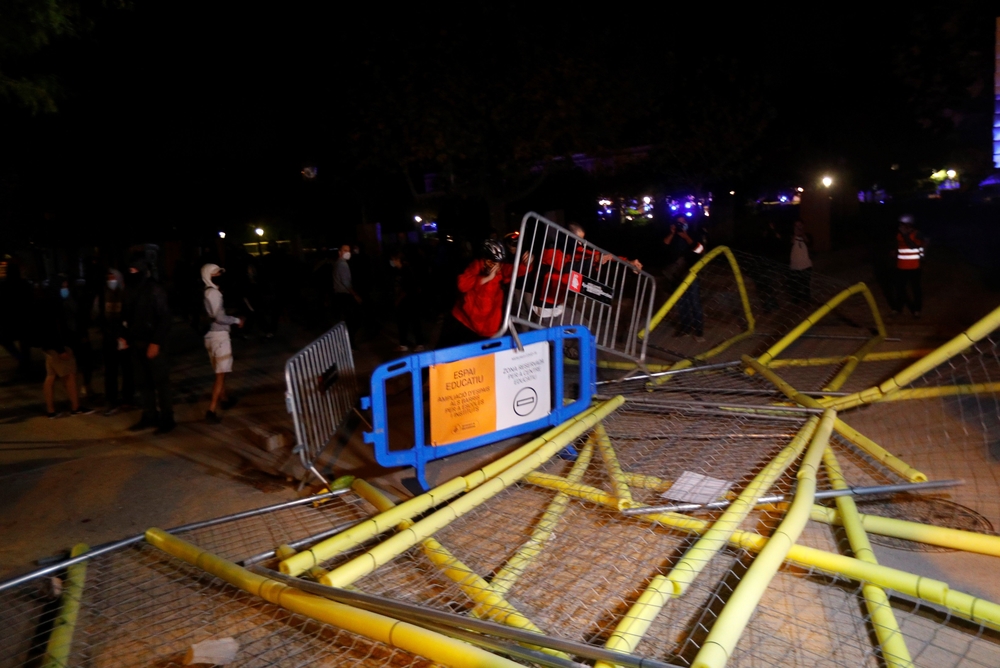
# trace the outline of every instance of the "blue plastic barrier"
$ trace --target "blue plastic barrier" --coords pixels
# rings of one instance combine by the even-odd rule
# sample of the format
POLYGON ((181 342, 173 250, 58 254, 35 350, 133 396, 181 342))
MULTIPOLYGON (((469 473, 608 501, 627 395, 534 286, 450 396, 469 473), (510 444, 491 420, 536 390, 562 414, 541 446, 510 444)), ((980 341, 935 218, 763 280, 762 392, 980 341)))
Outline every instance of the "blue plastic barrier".
MULTIPOLYGON (((583 326, 563 326, 522 333, 519 338, 524 349, 541 342, 548 342, 550 412, 544 417, 462 440, 441 445, 432 445, 427 435, 431 429, 429 413, 425 408, 423 371, 437 365, 478 358, 516 349, 516 344, 510 336, 439 350, 412 355, 379 366, 371 376, 371 396, 361 398, 362 409, 372 409, 373 432, 364 432, 364 441, 373 445, 377 462, 385 467, 414 466, 419 484, 426 490, 430 488, 425 476, 425 466, 427 462, 501 441, 505 439, 559 424, 587 409, 596 390, 596 348, 593 335, 583 326), (388 429, 389 423, 386 396, 386 381, 405 374, 411 374, 413 407, 414 447, 390 450, 388 429), (564 405, 564 354, 566 341, 575 341, 580 363, 578 367, 580 375, 578 395, 564 405)), ((516 412, 518 403, 519 392, 513 403, 516 412)), ((456 375, 456 385, 463 380, 456 375)), ((494 386, 493 393, 500 391, 494 386)))

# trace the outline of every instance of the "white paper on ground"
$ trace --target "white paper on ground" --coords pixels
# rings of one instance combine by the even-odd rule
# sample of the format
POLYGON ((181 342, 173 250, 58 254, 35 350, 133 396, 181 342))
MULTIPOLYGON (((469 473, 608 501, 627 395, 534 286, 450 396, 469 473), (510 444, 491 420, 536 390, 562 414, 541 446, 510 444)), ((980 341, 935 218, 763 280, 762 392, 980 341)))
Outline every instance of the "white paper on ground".
POLYGON ((729 490, 733 482, 714 478, 694 473, 686 470, 671 486, 670 488, 661 494, 662 498, 690 503, 705 504, 718 500, 729 490))

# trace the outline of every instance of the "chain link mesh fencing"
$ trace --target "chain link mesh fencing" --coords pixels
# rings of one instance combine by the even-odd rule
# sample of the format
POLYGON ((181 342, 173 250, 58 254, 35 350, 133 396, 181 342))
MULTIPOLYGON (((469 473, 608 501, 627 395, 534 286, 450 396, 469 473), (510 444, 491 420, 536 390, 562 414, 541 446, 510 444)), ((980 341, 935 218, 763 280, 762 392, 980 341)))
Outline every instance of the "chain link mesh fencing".
MULTIPOLYGON (((332 532, 382 511, 396 513, 375 532, 347 542, 298 577, 376 596, 387 607, 403 602, 459 621, 426 623, 438 633, 468 633, 475 620, 494 623, 477 631, 479 643, 511 643, 503 629, 533 633, 533 659, 517 654, 511 661, 545 666, 1000 666, 999 538, 1000 514, 1000 359, 994 313, 944 352, 934 353, 888 337, 863 290, 813 275, 808 300, 794 299, 785 267, 735 252, 746 289, 744 300, 728 259, 716 257, 698 271, 703 336, 676 336, 680 315, 668 310, 649 333, 649 377, 621 381, 626 368, 604 365, 601 393, 626 395, 623 405, 571 442, 578 454, 570 459, 557 443, 534 463, 512 465, 494 477, 468 478, 459 493, 438 496, 411 514, 389 509, 361 487, 317 507, 303 506, 186 532, 183 539, 231 561, 251 560, 278 571, 282 557, 266 555, 277 547, 332 532), (828 499, 811 499, 811 484, 821 493, 850 488, 959 480, 965 484, 828 499), (773 571, 760 578, 764 552, 785 542, 773 571), (789 527, 799 498, 809 515, 798 533, 789 527), (712 658, 721 634, 733 641, 721 661, 712 658), (707 500, 727 502, 725 507, 678 509, 707 500), (616 660, 602 659, 597 649, 620 652, 616 660), (784 498, 757 504, 765 494, 784 498), (734 624, 733 609, 746 618, 734 624)), ((286 611, 144 542, 90 560, 67 666, 180 665, 190 644, 209 638, 234 637, 241 647, 233 665, 430 666, 431 659, 286 611)), ((63 609, 48 577, 0 592, 0 623, 13 641, 0 644, 0 666, 43 666, 51 631, 63 609)))

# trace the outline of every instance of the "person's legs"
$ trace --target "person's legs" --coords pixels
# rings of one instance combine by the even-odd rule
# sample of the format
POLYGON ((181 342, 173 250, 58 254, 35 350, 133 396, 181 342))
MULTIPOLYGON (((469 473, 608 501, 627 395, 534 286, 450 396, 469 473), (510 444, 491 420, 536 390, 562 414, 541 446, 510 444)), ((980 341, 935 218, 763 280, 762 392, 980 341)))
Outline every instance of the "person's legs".
POLYGON ((159 416, 157 410, 156 394, 150 360, 146 357, 146 345, 138 344, 133 347, 133 355, 132 359, 135 369, 138 388, 141 394, 141 402, 143 410, 142 417, 139 424, 134 426, 139 427, 153 426, 158 422, 159 416))
POLYGON ((169 380, 169 364, 165 350, 161 349, 160 354, 152 360, 150 365, 159 411, 159 431, 168 431, 174 427, 174 421, 172 403, 172 391, 169 380))
POLYGON ((69 397, 72 411, 76 411, 80 409, 79 402, 79 398, 77 389, 76 376, 76 372, 65 375, 64 380, 65 386, 69 397))
POLYGON ((216 373, 212 392, 212 396, 208 412, 215 413, 221 398, 224 402, 227 398, 225 392, 225 373, 216 373))
POLYGON ((47 413, 51 416, 55 414, 54 399, 54 383, 56 378, 55 375, 50 374, 46 376, 43 387, 47 413))
POLYGON ((692 319, 693 332, 695 336, 700 337, 704 336, 704 324, 702 306, 700 298, 700 282, 697 278, 691 284, 688 291, 690 295, 690 304, 692 319))
POLYGON ((111 337, 107 337, 102 346, 102 355, 104 363, 104 386, 105 398, 109 408, 113 408, 117 406, 119 402, 119 385, 118 381, 119 371, 119 352, 117 349, 117 340, 106 340, 111 337))
POLYGON ((893 313, 897 313, 902 310, 906 302, 906 271, 898 269, 894 269, 892 284, 892 294, 890 300, 890 308, 893 313))
POLYGON ((919 315, 922 310, 922 285, 921 276, 922 270, 920 268, 910 271, 909 281, 913 295, 913 301, 911 306, 911 310, 914 315, 919 315))

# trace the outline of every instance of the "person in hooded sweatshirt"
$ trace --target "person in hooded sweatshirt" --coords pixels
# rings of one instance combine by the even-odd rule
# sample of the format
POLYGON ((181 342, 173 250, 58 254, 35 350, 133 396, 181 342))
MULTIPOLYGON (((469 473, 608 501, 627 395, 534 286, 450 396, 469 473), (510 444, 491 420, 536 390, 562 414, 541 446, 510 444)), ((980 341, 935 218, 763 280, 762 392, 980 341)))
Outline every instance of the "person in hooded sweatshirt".
POLYGON ((165 289, 151 277, 149 268, 144 258, 138 257, 131 262, 125 275, 126 285, 122 311, 122 327, 125 335, 120 342, 124 349, 130 349, 138 387, 142 394, 143 414, 139 422, 129 427, 129 431, 140 431, 155 426, 157 435, 168 433, 176 427, 172 406, 172 395, 169 378, 168 339, 172 318, 169 308, 165 289))
POLYGON ((124 338, 125 334, 122 324, 125 283, 123 276, 117 269, 108 267, 105 279, 105 288, 100 295, 98 318, 102 334, 102 353, 105 371, 105 396, 108 406, 104 415, 110 417, 117 414, 128 407, 134 405, 134 378, 129 350, 125 346, 124 338))
POLYGON ((215 373, 215 379, 210 406, 206 414, 206 421, 217 424, 221 421, 216 412, 221 402, 223 408, 228 410, 235 402, 235 398, 229 399, 225 389, 225 376, 232 371, 233 360, 230 333, 230 326, 234 324, 242 328, 245 321, 241 318, 227 315, 223 305, 223 296, 221 290, 213 281, 225 271, 216 264, 209 263, 202 266, 201 276, 205 286, 204 293, 204 305, 210 321, 210 327, 204 338, 210 361, 215 373))

